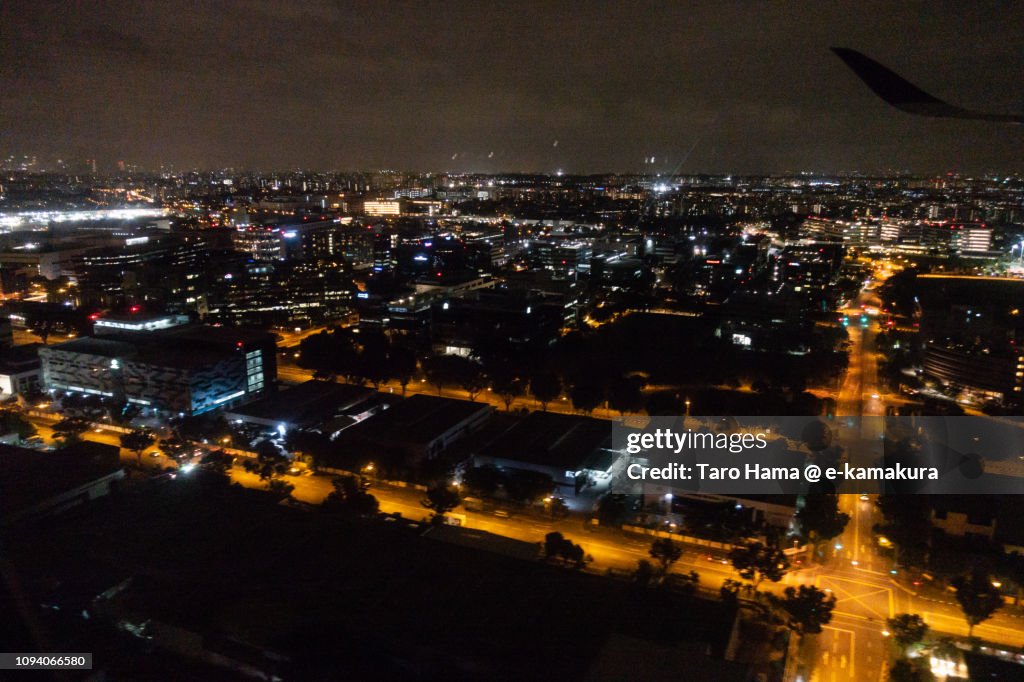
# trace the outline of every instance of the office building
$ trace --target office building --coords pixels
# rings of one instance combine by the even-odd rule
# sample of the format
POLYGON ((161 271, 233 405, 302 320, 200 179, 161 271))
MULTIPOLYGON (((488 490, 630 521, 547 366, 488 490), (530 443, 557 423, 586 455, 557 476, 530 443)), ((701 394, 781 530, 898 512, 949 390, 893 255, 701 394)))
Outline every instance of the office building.
POLYGON ((200 325, 180 325, 150 331, 111 333, 77 339, 39 349, 43 386, 46 390, 97 395, 133 404, 165 414, 194 415, 255 400, 274 390, 276 377, 276 347, 272 336, 267 333, 200 325))

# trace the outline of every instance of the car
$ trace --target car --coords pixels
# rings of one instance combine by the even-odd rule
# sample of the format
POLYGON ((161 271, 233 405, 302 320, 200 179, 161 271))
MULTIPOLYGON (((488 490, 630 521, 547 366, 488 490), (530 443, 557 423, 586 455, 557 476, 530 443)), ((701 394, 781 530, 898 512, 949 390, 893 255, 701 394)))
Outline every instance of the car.
POLYGON ((42 445, 44 442, 42 437, 38 436, 32 436, 27 438, 23 441, 26 445, 33 446, 42 445))

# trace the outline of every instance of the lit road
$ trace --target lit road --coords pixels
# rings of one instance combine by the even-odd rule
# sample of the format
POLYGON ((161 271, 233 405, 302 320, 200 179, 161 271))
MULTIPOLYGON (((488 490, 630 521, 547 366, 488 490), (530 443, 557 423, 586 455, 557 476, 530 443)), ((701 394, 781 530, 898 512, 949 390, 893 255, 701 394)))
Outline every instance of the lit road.
MULTIPOLYGON (((850 522, 836 544, 835 556, 827 563, 817 568, 813 583, 837 597, 833 620, 817 638, 808 638, 802 655, 805 661, 818 661, 810 675, 811 681, 885 680, 889 644, 883 634, 886 619, 898 613, 921 614, 934 632, 966 637, 968 628, 952 593, 943 593, 924 587, 911 589, 897 582, 891 560, 880 555, 872 529, 882 519, 875 506, 876 495, 863 502, 856 494, 840 495, 840 509, 850 515, 850 522)), ((878 353, 875 342, 877 323, 871 316, 867 327, 860 326, 861 305, 878 306, 878 299, 872 292, 864 291, 843 313, 849 316, 850 353, 848 369, 837 398, 837 416, 870 417, 858 420, 859 438, 876 443, 882 434, 886 402, 899 402, 881 392, 878 379, 878 353)), ((973 630, 975 635, 988 641, 1015 646, 1024 646, 1024 619, 1005 609, 973 630)))
MULTIPOLYGON (((808 583, 831 591, 838 600, 833 619, 821 635, 806 638, 801 659, 815 663, 803 669, 806 679, 827 682, 854 680, 884 680, 889 645, 882 633, 886 619, 899 612, 920 613, 935 632, 965 636, 968 628, 952 593, 923 592, 916 594, 890 575, 891 562, 879 554, 871 528, 878 522, 874 496, 862 502, 857 495, 842 495, 839 507, 852 517, 832 558, 824 564, 789 573, 780 585, 762 584, 762 591, 779 591, 786 585, 808 583)), ((594 560, 592 569, 633 571, 639 559, 647 559, 651 538, 588 525, 579 516, 556 520, 525 513, 506 518, 458 509, 454 511, 465 516, 466 526, 531 543, 540 543, 548 532, 558 531, 581 545, 594 560)), ((860 327, 861 304, 876 305, 874 293, 864 291, 845 313, 850 315, 850 361, 837 396, 837 411, 840 416, 884 416, 886 396, 880 392, 878 381, 878 354, 875 343, 875 320, 866 328, 860 327)), ((412 488, 375 484, 371 490, 385 513, 397 512, 407 519, 423 520, 430 514, 420 503, 423 493, 412 488)), ((676 572, 698 571, 702 587, 717 590, 723 580, 739 578, 729 565, 707 560, 705 551, 688 546, 682 559, 673 567, 676 572)), ((976 627, 975 635, 990 642, 1024 647, 1024 622, 1013 609, 1003 609, 992 619, 976 627)), ((298 500, 318 505, 333 489, 330 476, 287 477, 295 486, 293 496, 298 500)), ((309 381, 313 373, 295 366, 292 358, 282 358, 278 376, 288 384, 309 381)), ((266 488, 266 484, 237 465, 231 472, 232 479, 247 487, 266 488)), ((882 419, 860 420, 861 436, 871 439, 881 435, 882 419)), ((119 434, 107 431, 85 433, 84 438, 117 445, 119 434)), ((49 441, 55 419, 32 417, 43 437, 49 441)), ((410 382, 407 392, 437 395, 436 388, 426 383, 410 382)), ((540 409, 540 404, 528 396, 515 399, 512 408, 540 409)), ((168 459, 145 456, 141 457, 144 467, 170 466, 168 459)), ((505 409, 498 397, 485 391, 476 399, 505 409)), ((560 400, 548 405, 550 411, 573 412, 570 403, 560 400)), ((442 396, 468 400, 464 389, 446 388, 442 396)), ((400 394, 402 388, 395 381, 382 386, 381 390, 400 394)), ((609 418, 618 415, 598 409, 593 416, 609 418)), ((133 453, 121 451, 126 461, 136 461, 133 453)))
MULTIPOLYGON (((882 634, 886 619, 900 611, 896 610, 896 588, 887 569, 871 550, 874 502, 861 502, 856 494, 840 495, 840 509, 850 515, 850 521, 842 536, 836 540, 832 560, 817 569, 814 584, 830 592, 837 600, 832 620, 820 636, 807 638, 801 655, 804 661, 818 661, 809 672, 811 681, 884 680, 888 656, 888 644, 882 634)), ((861 316, 866 314, 861 306, 878 305, 877 297, 871 291, 862 291, 849 307, 841 311, 849 320, 848 332, 850 344, 848 367, 837 396, 836 416, 877 417, 885 414, 885 407, 878 385, 878 356, 875 345, 875 319, 867 316, 867 325, 861 324, 861 316)), ((881 434, 882 419, 857 419, 857 437, 875 443, 881 434)))
MULTIPOLYGON (((279 337, 277 343, 278 349, 297 347, 305 338, 328 330, 327 326, 319 326, 306 329, 297 328, 293 329, 276 328, 271 331, 279 337)), ((335 325, 339 327, 345 325, 335 325)))
MULTIPOLYGON (((591 526, 577 516, 555 520, 532 513, 514 514, 506 519, 487 512, 470 512, 459 506, 454 512, 465 516, 467 527, 531 543, 543 542, 546 533, 557 531, 581 545, 594 560, 593 567, 601 571, 610 568, 626 571, 635 571, 638 559, 650 559, 648 552, 653 538, 623 533, 619 530, 591 526)), ((427 519, 431 512, 422 506, 423 492, 411 487, 400 487, 377 482, 369 490, 378 500, 382 513, 398 512, 405 518, 418 521, 427 519)), ((674 567, 675 572, 697 571, 701 577, 701 586, 717 591, 725 579, 738 577, 731 567, 717 559, 707 560, 707 551, 687 546, 684 556, 674 567)), ((295 487, 292 496, 297 500, 312 504, 320 504, 333 489, 333 476, 327 475, 285 476, 295 487)), ((266 483, 237 464, 231 471, 231 480, 250 488, 265 489, 266 483)), ((119 433, 103 429, 86 431, 82 439, 119 446, 119 433)), ((148 454, 160 446, 156 445, 144 451, 140 461, 145 469, 162 469, 175 464, 166 457, 152 457, 148 454)), ((53 443, 51 426, 57 422, 58 418, 33 416, 29 418, 47 443, 53 443)), ((801 571, 786 576, 780 586, 801 583, 801 571)), ((121 449, 121 457, 125 462, 136 463, 136 454, 121 449)), ((774 588, 763 584, 762 591, 774 588)))
MULTIPOLYGON (((38 343, 43 343, 43 339, 33 332, 25 328, 14 327, 12 331, 14 345, 20 345, 38 343)), ((46 342, 49 343, 57 343, 69 340, 76 337, 74 334, 70 335, 53 333, 48 336, 46 342)))
POLYGON ((848 368, 837 397, 837 414, 844 416, 885 416, 885 397, 880 393, 877 374, 879 355, 875 342, 876 319, 867 316, 868 326, 862 326, 860 321, 863 311, 861 305, 878 305, 878 298, 872 292, 862 292, 850 307, 841 311, 850 321, 848 328, 850 347, 848 368))
MULTIPOLYGON (((652 539, 587 525, 578 517, 553 520, 534 513, 514 514, 506 519, 487 512, 471 512, 460 506, 453 513, 465 516, 465 526, 530 543, 541 543, 547 533, 557 531, 579 544, 594 558, 594 567, 600 569, 635 570, 639 559, 648 559, 652 539)), ((382 513, 400 513, 403 518, 424 522, 432 513, 421 504, 424 493, 416 488, 394 486, 377 482, 368 490, 378 499, 382 513)), ((706 553, 689 548, 673 569, 677 572, 698 571, 701 575, 701 585, 717 590, 725 578, 737 578, 730 566, 706 560, 706 553)), ((296 500, 318 505, 333 489, 332 476, 307 476, 285 477, 296 486, 292 494, 296 500)), ((232 480, 248 487, 265 488, 265 484, 255 475, 236 465, 231 472, 232 480)))
MULTIPOLYGON (((834 681, 883 679, 888 644, 882 634, 885 619, 899 612, 920 613, 936 632, 965 636, 968 629, 951 594, 917 595, 894 581, 886 559, 878 555, 870 528, 876 522, 874 500, 860 501, 856 495, 842 495, 840 505, 852 519, 839 543, 842 547, 828 563, 791 572, 779 584, 762 583, 761 591, 780 592, 786 585, 813 584, 831 591, 838 599, 833 619, 820 636, 806 638, 802 654, 803 661, 818 661, 807 680, 834 681)), ((542 543, 545 535, 556 530, 580 545, 593 559, 592 570, 634 571, 639 559, 649 559, 650 538, 586 524, 577 516, 557 520, 526 512, 506 518, 483 512, 470 512, 461 507, 454 512, 464 516, 467 527, 531 543, 542 543)), ((425 520, 431 513, 420 504, 424 493, 414 488, 375 483, 370 491, 378 499, 382 513, 398 513, 410 520, 425 520)), ((702 588, 717 591, 725 579, 738 579, 738 575, 718 558, 709 561, 707 551, 687 545, 682 559, 673 568, 674 572, 698 571, 702 588)), ((975 635, 988 641, 1024 647, 1024 620, 1003 610, 997 616, 975 628, 975 635)), ((333 490, 331 475, 285 477, 295 486, 294 499, 317 505, 333 490)), ((231 471, 231 479, 247 487, 265 489, 266 483, 237 465, 231 471)), ((105 430, 85 432, 84 439, 115 445, 119 445, 119 433, 105 430)), ((31 417, 44 441, 51 442, 54 417, 31 417)), ((174 464, 165 457, 150 458, 151 447, 140 458, 144 468, 165 468, 174 464)), ((135 454, 121 449, 121 457, 127 462, 136 462, 135 454)))

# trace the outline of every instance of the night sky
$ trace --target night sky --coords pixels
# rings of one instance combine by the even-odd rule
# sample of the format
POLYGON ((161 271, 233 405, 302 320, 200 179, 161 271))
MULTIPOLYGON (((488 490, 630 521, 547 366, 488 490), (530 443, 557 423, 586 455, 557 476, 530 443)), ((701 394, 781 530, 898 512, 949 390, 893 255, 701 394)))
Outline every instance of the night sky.
POLYGON ((144 166, 351 169, 388 168, 443 171, 687 172, 882 171, 1022 171, 1024 126, 918 118, 891 109, 878 99, 827 49, 836 44, 861 50, 937 96, 960 105, 999 112, 1024 112, 1024 9, 1014 3, 764 2, 441 2, 216 1, 204 2, 56 2, 7 0, 0 4, 0 153, 99 159, 102 165, 121 159, 144 166))

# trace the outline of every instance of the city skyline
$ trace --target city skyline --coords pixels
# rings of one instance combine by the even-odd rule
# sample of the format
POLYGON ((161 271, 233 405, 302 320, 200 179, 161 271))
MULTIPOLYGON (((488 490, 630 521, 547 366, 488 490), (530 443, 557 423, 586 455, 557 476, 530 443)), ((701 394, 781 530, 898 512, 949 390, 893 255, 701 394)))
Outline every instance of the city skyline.
POLYGON ((481 680, 808 682, 1021 680, 1024 663, 1024 106, 1024 12, 997 2, 586 2, 451 3, 336 0, 8 1, 0 10, 0 594, 0 678, 32 668, 59 680, 481 680))
POLYGON ((956 103, 1009 112, 1020 108, 1013 84, 1024 63, 1005 48, 1024 37, 1024 21, 994 5, 945 5, 921 18, 912 7, 869 6, 853 13, 835 4, 809 12, 791 3, 754 8, 742 5, 580 11, 527 4, 510 9, 350 6, 324 2, 301 7, 269 2, 219 5, 216 11, 174 6, 8 4, 2 14, 11 35, 0 49, 0 148, 9 153, 96 159, 113 166, 120 159, 149 168, 237 167, 400 168, 441 172, 690 173, 867 172, 1013 172, 1019 168, 1020 130, 996 124, 914 118, 890 109, 872 95, 827 49, 835 44, 861 48, 934 94, 956 103), (886 16, 890 31, 877 31, 871 17, 886 16), (953 39, 964 48, 954 55, 947 47, 953 39))

